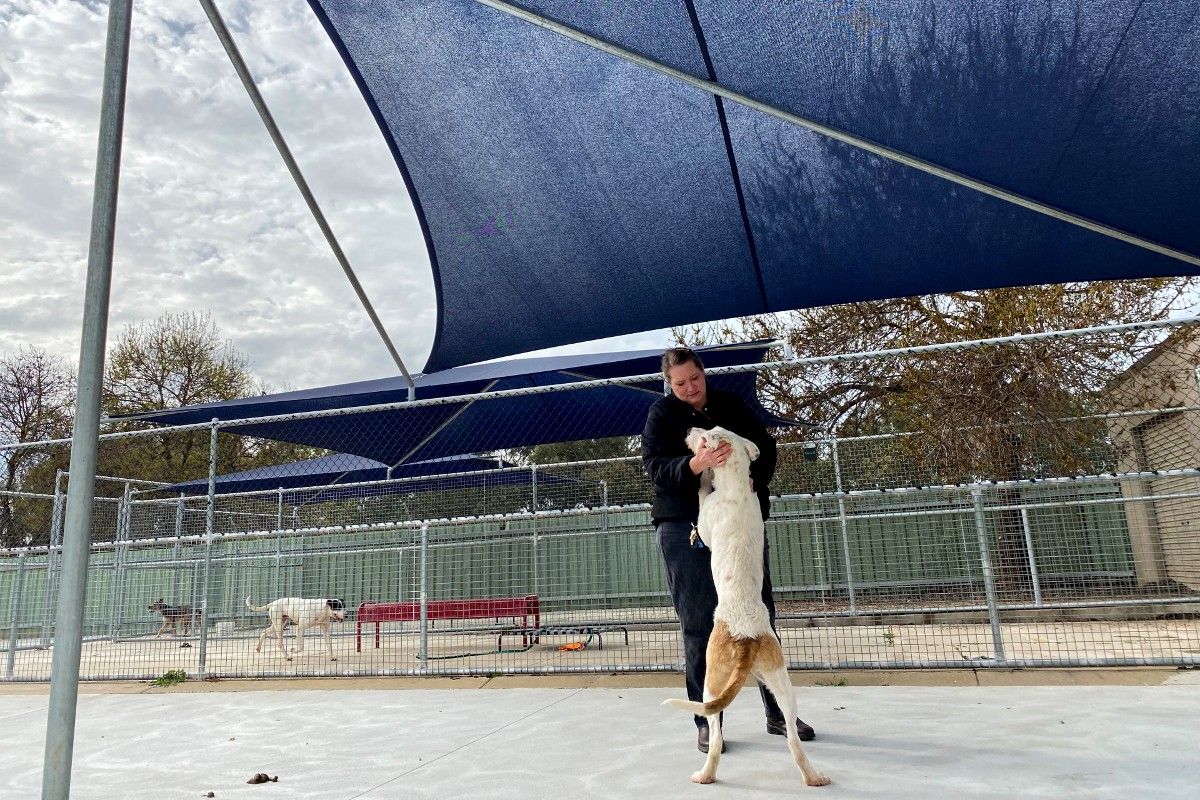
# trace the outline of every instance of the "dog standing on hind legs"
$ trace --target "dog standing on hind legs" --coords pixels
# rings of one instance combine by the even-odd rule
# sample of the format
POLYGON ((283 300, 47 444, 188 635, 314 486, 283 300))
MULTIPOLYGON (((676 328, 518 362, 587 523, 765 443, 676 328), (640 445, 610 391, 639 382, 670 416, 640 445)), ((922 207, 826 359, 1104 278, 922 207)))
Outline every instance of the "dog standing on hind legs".
POLYGON ((788 747, 808 786, 827 785, 830 781, 811 765, 800 742, 796 721, 796 700, 779 640, 771 627, 768 611, 761 598, 765 530, 757 498, 752 489, 749 466, 759 453, 756 444, 721 427, 710 429, 692 428, 685 441, 694 454, 702 447, 715 449, 724 441, 733 448, 724 465, 702 475, 697 533, 712 553, 711 564, 718 600, 706 653, 707 666, 703 703, 672 698, 663 703, 707 718, 711 734, 705 767, 691 776, 693 783, 714 783, 724 741, 720 713, 729 706, 750 676, 763 683, 775 698, 784 715, 788 747))

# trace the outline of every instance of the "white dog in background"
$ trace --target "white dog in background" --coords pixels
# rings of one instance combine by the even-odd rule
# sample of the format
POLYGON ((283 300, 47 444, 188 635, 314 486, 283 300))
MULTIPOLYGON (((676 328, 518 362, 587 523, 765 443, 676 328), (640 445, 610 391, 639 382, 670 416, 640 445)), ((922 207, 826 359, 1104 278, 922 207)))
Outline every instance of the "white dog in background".
POLYGON ((264 639, 273 633, 277 636, 279 648, 290 662, 291 658, 285 649, 283 631, 289 621, 297 627, 295 653, 304 652, 304 632, 311 627, 318 627, 323 630, 327 653, 331 661, 337 660, 333 653, 329 625, 331 621, 344 621, 346 616, 344 603, 339 599, 279 598, 261 607, 253 606, 248 596, 245 603, 251 611, 267 611, 271 623, 261 634, 255 651, 260 653, 264 639))
POLYGON ((788 747, 808 786, 821 786, 831 782, 811 765, 801 745, 796 725, 796 701, 779 640, 771 627, 768 612, 761 598, 763 578, 764 527, 758 498, 752 488, 749 468, 760 452, 753 442, 718 426, 710 430, 692 428, 685 441, 694 454, 704 447, 715 450, 724 442, 731 444, 731 452, 724 465, 702 475, 697 533, 712 553, 711 566, 718 597, 713 629, 706 649, 707 667, 703 703, 671 698, 663 703, 708 718, 711 737, 705 766, 690 777, 693 782, 705 784, 715 782, 723 741, 720 713, 732 702, 750 676, 763 683, 774 696, 784 714, 788 747))

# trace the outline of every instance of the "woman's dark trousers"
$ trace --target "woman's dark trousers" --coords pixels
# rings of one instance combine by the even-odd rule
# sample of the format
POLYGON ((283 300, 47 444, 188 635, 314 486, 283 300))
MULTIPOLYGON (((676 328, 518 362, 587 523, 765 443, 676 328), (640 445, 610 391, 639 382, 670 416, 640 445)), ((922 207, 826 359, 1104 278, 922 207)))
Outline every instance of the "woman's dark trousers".
MULTIPOLYGON (((658 543, 665 563, 668 586, 681 625, 684 652, 686 689, 690 700, 702 703, 706 664, 706 647, 714 622, 714 614, 717 604, 717 594, 711 571, 711 549, 692 547, 690 540, 692 523, 664 521, 657 526, 658 543)), ((769 569, 769 549, 764 540, 764 571, 762 589, 762 599, 767 608, 773 630, 775 621, 775 611, 769 569)), ((760 682, 759 687, 768 720, 780 720, 783 715, 770 692, 760 682)), ((705 717, 695 716, 697 727, 707 725, 705 717)))

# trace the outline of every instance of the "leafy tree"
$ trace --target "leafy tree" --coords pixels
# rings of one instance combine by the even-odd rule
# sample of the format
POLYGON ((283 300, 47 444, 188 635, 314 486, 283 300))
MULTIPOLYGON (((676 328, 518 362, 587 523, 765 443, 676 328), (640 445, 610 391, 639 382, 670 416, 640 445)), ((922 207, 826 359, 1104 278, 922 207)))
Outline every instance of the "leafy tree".
MULTIPOLYGON (((74 378, 69 368, 59 359, 38 348, 28 347, 11 356, 0 357, 0 448, 8 444, 70 437, 74 389, 74 378)), ((52 491, 52 484, 29 480, 40 468, 51 473, 68 465, 69 449, 63 446, 1 451, 3 460, 3 490, 52 491)), ((0 546, 16 546, 28 544, 44 536, 50 524, 47 503, 5 495, 0 498, 0 546)))
MULTIPOLYGON (((131 325, 122 332, 108 357, 101 408, 111 418, 189 405, 230 400, 251 395, 255 381, 248 370, 248 359, 222 338, 209 313, 186 312, 178 314, 166 314, 149 322, 131 325)), ((106 442, 100 453, 101 471, 112 475, 171 481, 200 477, 208 472, 209 435, 204 431, 181 433, 167 433, 106 442)), ((234 465, 242 446, 231 439, 220 444, 218 464, 234 465)), ((116 428, 144 427, 135 424, 119 424, 116 428)))
MULTIPOLYGON (((1107 333, 947 350, 928 354, 832 360, 762 374, 759 389, 766 405, 782 416, 812 420, 841 437, 885 433, 901 434, 872 451, 872 458, 842 464, 845 489, 1073 474, 1114 467, 1103 421, 1076 418, 1113 409, 1105 388, 1151 344, 1144 333, 1107 333)), ((676 339, 693 344, 772 336, 787 341, 797 358, 818 357, 1103 325, 1107 323, 1160 317, 1183 304, 1193 279, 1156 279, 990 290, 849 304, 746 319, 676 331, 676 339)), ((1001 513, 999 551, 1002 582, 1011 591, 1024 589, 1027 566, 1020 515, 1001 513)), ((1017 491, 1001 491, 1000 501, 1017 501, 1017 491)))
POLYGON ((573 462, 605 461, 601 463, 582 464, 552 470, 550 476, 565 480, 557 484, 551 483, 539 491, 539 507, 570 507, 575 505, 600 506, 605 498, 605 492, 600 488, 602 484, 607 487, 607 502, 610 506, 644 502, 647 498, 647 487, 640 460, 604 461, 640 455, 640 437, 622 437, 544 444, 521 449, 517 460, 540 465, 549 465, 573 462))

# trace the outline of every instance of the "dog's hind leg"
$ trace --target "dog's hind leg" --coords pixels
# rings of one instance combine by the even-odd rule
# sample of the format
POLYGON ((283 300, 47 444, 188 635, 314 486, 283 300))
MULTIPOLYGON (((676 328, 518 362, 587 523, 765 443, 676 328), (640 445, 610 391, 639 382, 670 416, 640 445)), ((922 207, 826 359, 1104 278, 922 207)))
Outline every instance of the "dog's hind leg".
POLYGON ((265 639, 274 632, 275 626, 272 624, 265 629, 261 633, 255 649, 256 654, 260 652, 265 639))
POLYGON ((796 722, 797 712, 794 690, 785 667, 780 666, 775 668, 756 670, 756 677, 765 684, 776 700, 784 716, 788 747, 796 764, 803 773, 806 784, 810 786, 820 786, 829 784, 830 780, 816 770, 808 759, 799 739, 796 722))

